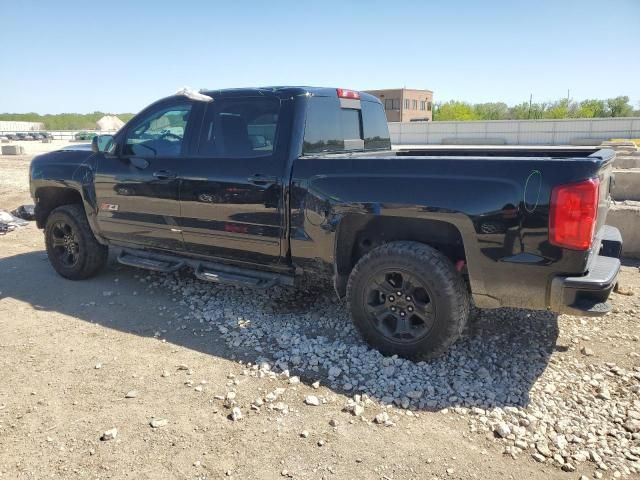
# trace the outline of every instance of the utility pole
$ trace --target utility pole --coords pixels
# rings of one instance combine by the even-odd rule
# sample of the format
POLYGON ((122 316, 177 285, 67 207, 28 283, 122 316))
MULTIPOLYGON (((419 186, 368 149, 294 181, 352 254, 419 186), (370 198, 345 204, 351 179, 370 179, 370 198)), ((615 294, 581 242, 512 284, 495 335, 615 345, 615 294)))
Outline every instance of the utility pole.
POLYGON ((532 92, 530 95, 529 108, 528 115, 528 119, 532 118, 531 117, 532 101, 532 92))

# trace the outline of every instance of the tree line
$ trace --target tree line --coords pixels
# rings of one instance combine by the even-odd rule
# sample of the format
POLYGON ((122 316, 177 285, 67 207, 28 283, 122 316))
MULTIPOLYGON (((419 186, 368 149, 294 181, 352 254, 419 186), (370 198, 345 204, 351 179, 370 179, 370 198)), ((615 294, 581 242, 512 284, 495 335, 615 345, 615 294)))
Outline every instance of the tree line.
POLYGON ((560 100, 540 103, 526 102, 512 106, 502 102, 479 103, 475 104, 454 100, 447 102, 434 104, 433 121, 499 120, 546 119, 591 118, 623 117, 640 116, 640 108, 635 110, 631 104, 628 96, 619 96, 614 98, 604 99, 589 99, 577 102, 566 98, 560 100))
POLYGON ((126 122, 133 117, 134 113, 127 113, 113 114, 96 111, 91 113, 83 114, 74 113, 48 114, 42 115, 35 113, 24 113, 20 114, 14 113, 0 113, 0 121, 12 121, 43 122, 45 130, 94 130, 96 127, 96 122, 105 115, 114 115, 126 122))

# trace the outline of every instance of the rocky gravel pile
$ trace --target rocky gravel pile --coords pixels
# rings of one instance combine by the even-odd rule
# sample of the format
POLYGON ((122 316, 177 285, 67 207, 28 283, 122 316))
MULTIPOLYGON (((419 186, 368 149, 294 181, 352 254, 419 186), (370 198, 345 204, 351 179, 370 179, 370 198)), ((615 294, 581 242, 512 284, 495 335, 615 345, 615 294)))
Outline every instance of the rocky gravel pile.
MULTIPOLYGON (((582 463, 593 469, 595 478, 640 475, 640 369, 637 352, 625 366, 601 362, 591 349, 580 345, 591 335, 640 347, 638 335, 619 335, 606 328, 607 319, 559 318, 551 313, 506 309, 486 311, 470 325, 464 337, 443 356, 430 362, 414 362, 395 357, 385 357, 362 341, 352 325, 345 308, 325 285, 304 290, 274 289, 264 292, 208 284, 180 276, 148 276, 140 279, 151 288, 166 289, 192 312, 190 316, 170 320, 168 329, 191 329, 194 335, 222 339, 234 357, 262 372, 291 372, 309 383, 321 379, 323 384, 352 398, 343 408, 361 416, 367 404, 374 403, 380 412, 372 420, 376 425, 394 425, 386 411, 399 408, 412 412, 427 410, 463 416, 472 432, 477 432, 504 444, 504 453, 514 457, 527 455, 571 473, 582 463)), ((622 311, 618 310, 623 320, 637 324, 638 297, 628 296, 622 311)), ((321 403, 318 397, 310 395, 303 399, 309 409, 321 403)), ((243 418, 241 410, 235 406, 229 417, 236 421, 243 418)), ((277 396, 268 400, 273 411, 287 407, 276 403, 277 396)), ((251 408, 261 408, 255 401, 251 408)))

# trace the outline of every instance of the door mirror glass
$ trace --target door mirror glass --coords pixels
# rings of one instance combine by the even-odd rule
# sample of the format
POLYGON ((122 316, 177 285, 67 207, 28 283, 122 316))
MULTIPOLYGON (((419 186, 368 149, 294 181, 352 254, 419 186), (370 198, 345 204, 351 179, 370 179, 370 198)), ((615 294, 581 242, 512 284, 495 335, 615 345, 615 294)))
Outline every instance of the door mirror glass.
POLYGON ((107 152, 113 140, 113 135, 95 135, 92 140, 92 152, 107 152))

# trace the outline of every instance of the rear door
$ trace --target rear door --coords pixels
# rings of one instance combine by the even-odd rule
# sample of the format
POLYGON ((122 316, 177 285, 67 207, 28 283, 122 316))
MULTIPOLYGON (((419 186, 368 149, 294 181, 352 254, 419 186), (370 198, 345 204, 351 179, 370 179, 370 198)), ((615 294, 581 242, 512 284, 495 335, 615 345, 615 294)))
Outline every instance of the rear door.
POLYGON ((122 243, 172 250, 184 250, 184 243, 178 223, 180 213, 179 190, 179 169, 186 152, 189 134, 193 123, 190 119, 193 107, 191 100, 180 98, 154 104, 131 121, 113 153, 100 154, 95 182, 98 210, 97 221, 102 234, 107 238, 122 243))
POLYGON ((246 262, 262 265, 276 265, 280 260, 284 228, 283 201, 283 175, 286 149, 281 126, 281 100, 274 96, 245 97, 220 98, 207 105, 198 141, 194 152, 185 163, 180 187, 181 213, 180 223, 187 252, 215 259, 246 262))

